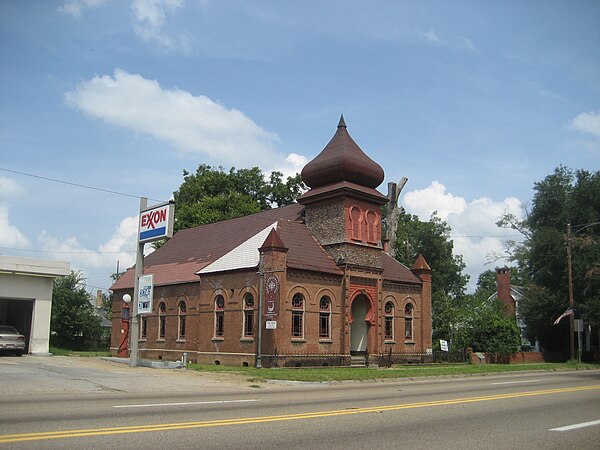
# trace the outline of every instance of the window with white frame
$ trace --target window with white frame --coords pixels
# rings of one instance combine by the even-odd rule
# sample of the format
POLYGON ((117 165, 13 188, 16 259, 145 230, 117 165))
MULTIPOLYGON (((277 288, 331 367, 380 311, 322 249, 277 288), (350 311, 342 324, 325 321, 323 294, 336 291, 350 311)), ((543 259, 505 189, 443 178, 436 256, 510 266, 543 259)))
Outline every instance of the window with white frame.
POLYGON ((160 302, 158 306, 159 325, 158 336, 159 339, 165 339, 166 333, 166 303, 164 302, 160 302))
POLYGON ((186 311, 187 309, 185 301, 179 301, 178 310, 178 317, 179 321, 178 332, 178 340, 184 340, 186 335, 186 311))
POLYGON ((141 316, 140 317, 140 339, 144 341, 147 337, 147 316, 143 315, 141 316))
POLYGON ((243 325, 244 327, 243 332, 243 336, 248 338, 253 337, 254 333, 254 299, 252 293, 245 293, 243 301, 243 325))
POLYGON ((298 293, 293 296, 292 301, 292 328, 291 332, 292 338, 303 338, 304 320, 304 298, 302 294, 298 293))
POLYGON ((384 336, 385 340, 394 340, 394 305, 392 301, 385 302, 384 311, 385 314, 384 319, 384 336))
POLYGON ((225 301, 223 295, 217 295, 215 299, 215 318, 214 337, 224 337, 224 307, 225 301))
POLYGON ((404 316, 405 314, 405 339, 410 340, 414 339, 413 338, 413 306, 411 303, 407 303, 405 307, 404 316))
POLYGON ((319 339, 331 339, 331 301, 328 296, 324 296, 320 298, 319 308, 320 306, 319 317, 319 339))

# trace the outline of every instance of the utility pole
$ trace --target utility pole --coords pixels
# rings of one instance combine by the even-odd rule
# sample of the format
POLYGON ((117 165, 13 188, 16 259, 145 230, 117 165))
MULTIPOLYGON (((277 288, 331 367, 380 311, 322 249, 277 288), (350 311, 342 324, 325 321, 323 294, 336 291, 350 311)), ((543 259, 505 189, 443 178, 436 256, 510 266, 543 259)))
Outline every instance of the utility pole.
POLYGON ((263 315, 264 287, 263 289, 264 281, 264 257, 262 252, 260 252, 259 261, 259 288, 258 311, 258 318, 257 323, 258 325, 256 359, 256 368, 262 368, 262 337, 263 315))
POLYGON ((569 315, 569 334, 570 332, 569 340, 570 360, 575 360, 574 329, 574 324, 575 316, 573 291, 572 270, 572 264, 571 241, 571 225, 569 222, 567 225, 567 261, 568 265, 567 269, 568 273, 568 285, 569 305, 573 313, 569 315))
MULTIPOLYGON (((144 246, 144 242, 139 242, 139 238, 141 227, 141 219, 138 226, 138 246, 136 256, 135 274, 134 283, 134 296, 132 304, 130 335, 130 367, 136 367, 138 364, 138 350, 139 328, 138 303, 139 301, 139 279, 143 274, 144 246)), ((140 197, 140 213, 146 209, 148 199, 145 197, 140 197)))

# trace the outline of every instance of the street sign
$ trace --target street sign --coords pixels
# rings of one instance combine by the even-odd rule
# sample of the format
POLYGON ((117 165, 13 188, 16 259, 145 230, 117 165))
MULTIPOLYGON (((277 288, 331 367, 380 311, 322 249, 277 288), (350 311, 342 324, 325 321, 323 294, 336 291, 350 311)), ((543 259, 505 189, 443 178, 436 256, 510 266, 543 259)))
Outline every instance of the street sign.
POLYGON ((449 351, 448 346, 448 344, 446 340, 440 340, 440 347, 442 351, 449 351))
POLYGON ((153 274, 147 274, 139 277, 138 304, 138 308, 137 310, 138 314, 151 313, 152 311, 153 287, 153 274))
POLYGON ((265 323, 265 328, 269 330, 275 330, 277 327, 277 321, 273 320, 267 320, 265 323))
POLYGON ((139 221, 140 219, 138 240, 139 244, 149 242, 172 237, 173 233, 174 209, 174 205, 171 201, 151 207, 140 212, 139 221))

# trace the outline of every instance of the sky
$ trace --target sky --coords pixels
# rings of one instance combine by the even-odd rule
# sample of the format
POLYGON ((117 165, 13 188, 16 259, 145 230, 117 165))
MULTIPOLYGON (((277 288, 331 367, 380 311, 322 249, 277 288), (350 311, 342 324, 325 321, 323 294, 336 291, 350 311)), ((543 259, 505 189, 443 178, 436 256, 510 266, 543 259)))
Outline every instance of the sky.
POLYGON ((472 291, 480 273, 508 263, 504 260, 490 261, 490 255, 501 253, 504 241, 520 237, 495 225, 505 212, 523 219, 534 195, 534 185, 560 166, 597 171, 600 167, 600 1, 397 1, 91 0, 1 0, 0 13, 0 254, 68 261, 86 277, 90 291, 111 286, 110 274, 134 264, 139 196, 149 197, 150 204, 168 200, 183 181, 183 170, 193 172, 201 164, 240 168, 259 167, 266 173, 277 170, 291 176, 323 149, 335 132, 341 113, 357 145, 385 169, 386 179, 378 189, 386 195, 388 181, 409 180, 399 200, 407 212, 427 221, 434 211, 450 225, 456 253, 463 256, 472 291))

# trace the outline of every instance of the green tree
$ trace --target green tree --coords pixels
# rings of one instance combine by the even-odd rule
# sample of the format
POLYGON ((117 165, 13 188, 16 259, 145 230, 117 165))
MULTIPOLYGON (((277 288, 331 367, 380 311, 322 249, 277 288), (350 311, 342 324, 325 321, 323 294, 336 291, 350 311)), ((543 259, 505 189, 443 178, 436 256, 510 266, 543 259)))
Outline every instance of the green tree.
POLYGON ((299 174, 293 177, 288 177, 284 182, 282 172, 273 171, 267 178, 258 167, 237 170, 233 167, 227 172, 221 167, 213 167, 203 164, 197 168, 196 173, 183 172, 184 180, 178 190, 173 193, 176 204, 174 231, 251 214, 276 207, 292 204, 305 188, 299 174))
POLYGON ((100 323, 100 318, 95 314, 94 307, 91 302, 93 298, 85 291, 85 281, 81 273, 72 271, 68 276, 55 278, 53 286, 51 321, 51 337, 52 345, 77 350, 85 350, 98 348, 103 332, 100 323))
POLYGON ((465 295, 461 303, 460 309, 457 313, 460 319, 457 326, 455 347, 462 348, 471 347, 474 351, 485 352, 504 357, 514 353, 518 350, 521 343, 520 332, 515 319, 507 314, 506 307, 502 302, 496 299, 491 299, 490 296, 497 291, 495 275, 495 271, 489 270, 479 275, 478 286, 474 294, 465 295))
POLYGON ((534 196, 530 213, 524 221, 518 221, 512 216, 505 216, 498 222, 499 226, 517 229, 523 233, 525 240, 520 244, 515 244, 508 250, 511 256, 531 281, 522 308, 529 338, 538 338, 545 349, 564 350, 568 348, 568 326, 564 323, 554 326, 552 321, 568 307, 567 253, 566 238, 567 224, 573 224, 572 241, 573 283, 576 317, 596 327, 600 327, 600 262, 600 225, 587 226, 600 221, 600 172, 576 171, 560 166, 551 174, 534 184, 534 196))
POLYGON ((433 332, 434 339, 453 339, 459 319, 460 306, 469 276, 462 273, 465 267, 462 256, 453 254, 454 243, 450 238, 451 227, 434 213, 428 222, 421 222, 416 215, 404 214, 400 217, 395 242, 396 258, 410 268, 420 253, 424 256, 432 270, 432 298, 433 332))

